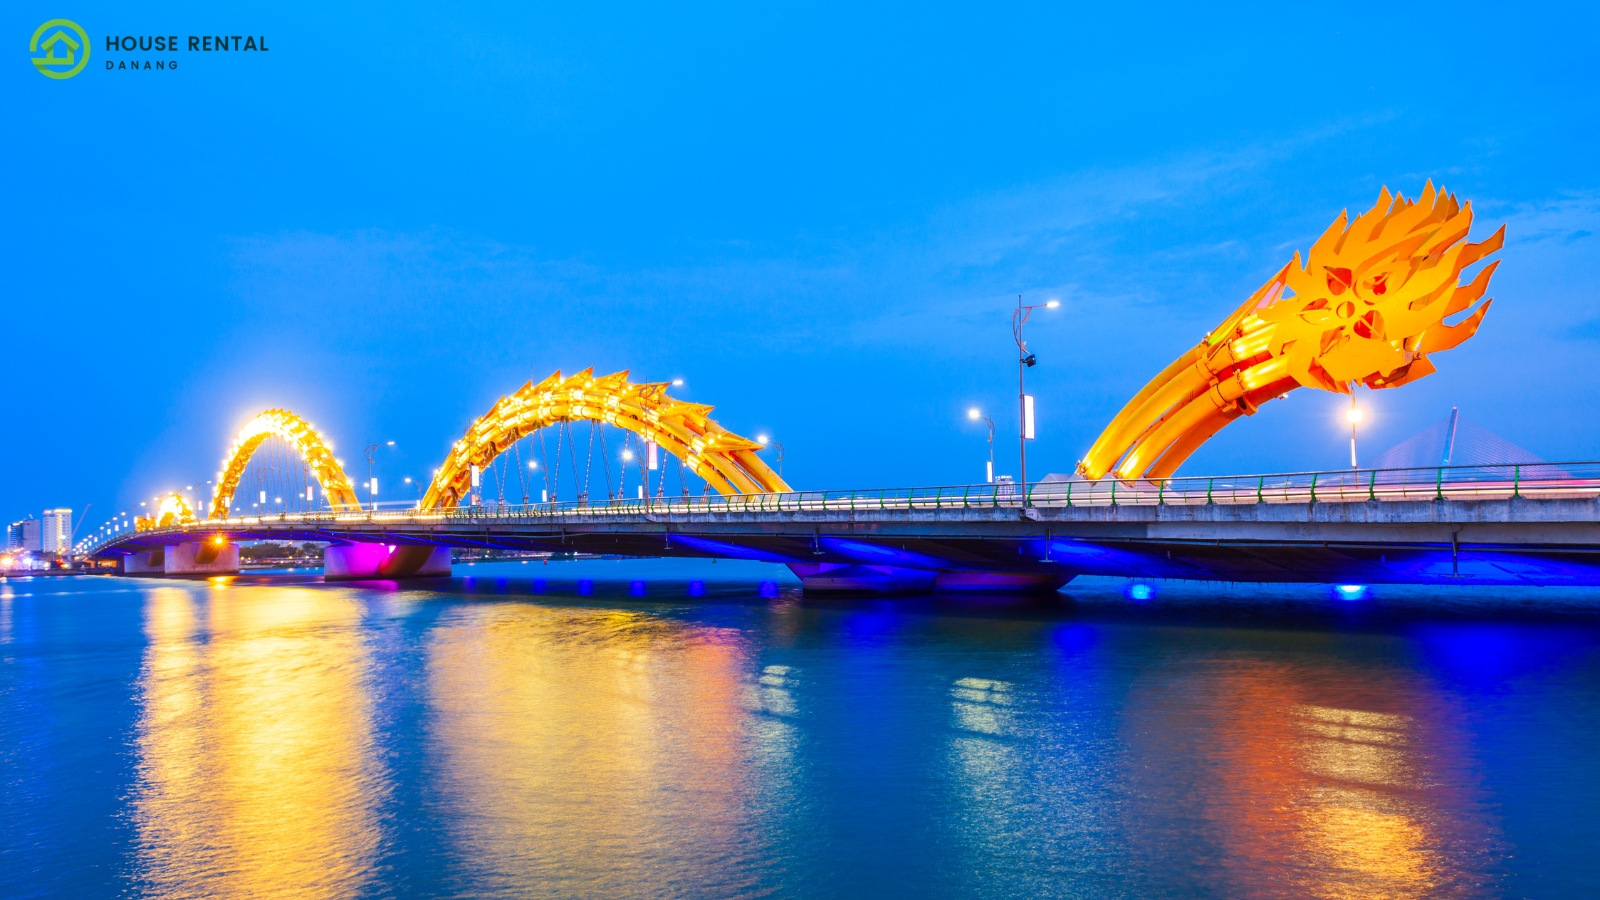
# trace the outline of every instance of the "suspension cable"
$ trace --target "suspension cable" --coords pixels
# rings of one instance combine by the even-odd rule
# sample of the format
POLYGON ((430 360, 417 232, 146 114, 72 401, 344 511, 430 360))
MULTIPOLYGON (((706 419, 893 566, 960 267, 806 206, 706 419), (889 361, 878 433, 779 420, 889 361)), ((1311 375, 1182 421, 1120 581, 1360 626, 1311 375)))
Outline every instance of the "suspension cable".
POLYGON ((526 476, 520 451, 520 446, 523 440, 521 437, 513 443, 517 472, 519 476, 519 483, 522 489, 522 505, 526 506, 529 502, 529 495, 526 476))
POLYGON ((608 499, 615 499, 616 495, 612 491, 611 475, 609 467, 609 453, 605 436, 605 427, 600 422, 593 422, 592 432, 598 434, 604 472, 605 474, 608 499))
POLYGON ((556 423, 557 445, 555 449, 555 460, 554 481, 550 488, 550 498, 552 502, 556 502, 559 489, 559 478, 560 456, 562 445, 563 427, 561 422, 556 423))
MULTIPOLYGON (((544 468, 543 474, 546 485, 546 499, 554 500, 554 489, 550 480, 550 471, 544 434, 545 429, 541 427, 538 432, 540 455, 544 468)), ((558 443, 557 463, 559 466, 559 445, 558 443)))

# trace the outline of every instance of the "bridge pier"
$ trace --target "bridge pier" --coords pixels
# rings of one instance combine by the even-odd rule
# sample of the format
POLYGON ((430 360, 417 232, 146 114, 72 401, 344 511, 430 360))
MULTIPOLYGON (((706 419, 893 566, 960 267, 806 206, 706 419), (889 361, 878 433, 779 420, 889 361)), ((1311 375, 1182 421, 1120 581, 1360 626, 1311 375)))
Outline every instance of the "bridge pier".
POLYGON ((122 573, 128 575, 235 575, 239 573, 240 553, 238 545, 221 538, 213 537, 200 541, 193 541, 142 551, 123 557, 122 573))
POLYGON ((937 574, 933 571, 881 565, 829 563, 789 563, 789 568, 801 580, 804 591, 808 593, 923 593, 932 591, 937 574))
POLYGON ((428 545, 393 545, 377 543, 352 543, 327 546, 324 550, 324 581, 390 579, 449 576, 451 572, 451 552, 449 547, 428 545))
POLYGON ((165 575, 165 547, 159 547, 149 550, 140 551, 121 557, 120 573, 127 575, 165 575))
POLYGON ((1030 572, 945 571, 939 573, 935 583, 935 592, 1032 593, 1054 593, 1075 577, 1076 573, 1030 572))
POLYGON ((804 590, 809 593, 868 593, 893 594, 972 591, 990 593, 1051 593, 1073 578, 1074 573, 1029 573, 966 571, 939 571, 879 565, 828 563, 793 563, 788 566, 801 581, 804 590))

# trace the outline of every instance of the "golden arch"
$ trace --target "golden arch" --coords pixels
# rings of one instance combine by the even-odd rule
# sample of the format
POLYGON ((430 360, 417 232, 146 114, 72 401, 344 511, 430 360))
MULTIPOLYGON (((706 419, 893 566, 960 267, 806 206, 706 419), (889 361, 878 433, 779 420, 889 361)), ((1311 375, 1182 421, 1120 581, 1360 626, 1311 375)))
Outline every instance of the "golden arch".
POLYGON ((422 509, 451 508, 471 492, 471 467, 486 468, 493 459, 525 436, 556 422, 583 420, 603 422, 634 432, 681 459, 687 467, 722 494, 790 491, 789 486, 756 455, 761 445, 728 431, 707 416, 713 407, 667 397, 665 383, 630 384, 627 370, 595 378, 592 367, 564 379, 559 370, 538 384, 529 383, 509 397, 502 397, 488 413, 476 420, 453 448, 422 500, 422 509))
POLYGON ((298 415, 284 409, 269 409, 256 417, 240 431, 219 472, 210 512, 210 518, 224 518, 228 515, 232 499, 251 456, 264 441, 275 435, 290 443, 319 483, 329 503, 335 510, 352 511, 360 509, 360 502, 352 485, 332 452, 332 448, 314 428, 298 415))
POLYGON ((1457 324, 1445 324, 1446 318, 1465 311, 1483 297, 1498 261, 1486 265, 1469 284, 1460 284, 1461 271, 1502 249, 1504 226, 1483 242, 1465 243, 1473 217, 1471 207, 1429 182, 1416 202, 1382 189, 1374 207, 1353 221, 1343 212, 1309 250, 1303 265, 1299 254, 1198 344, 1153 378, 1109 423, 1077 468, 1084 477, 1095 481, 1110 473, 1123 480, 1167 478, 1201 445, 1237 417, 1253 414, 1260 405, 1301 386, 1349 394, 1357 381, 1374 390, 1399 387, 1436 371, 1429 354, 1450 349, 1474 336, 1492 301, 1485 301, 1457 324))

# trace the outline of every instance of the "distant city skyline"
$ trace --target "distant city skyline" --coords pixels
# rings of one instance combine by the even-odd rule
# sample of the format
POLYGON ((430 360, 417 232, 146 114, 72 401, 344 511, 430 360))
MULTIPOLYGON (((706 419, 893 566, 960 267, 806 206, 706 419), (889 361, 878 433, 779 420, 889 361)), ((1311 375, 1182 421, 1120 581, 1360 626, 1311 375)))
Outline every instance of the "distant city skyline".
MULTIPOLYGON (((1382 185, 1414 197, 1429 178, 1475 204, 1475 240, 1508 224, 1494 308, 1475 340, 1438 358, 1439 373, 1395 391, 1363 392, 1362 451, 1374 457, 1459 407, 1462 415, 1544 459, 1600 458, 1600 436, 1577 414, 1600 401, 1588 372, 1600 358, 1600 314, 1593 309, 1600 188, 1592 152, 1599 112, 1587 6, 1526 18, 1470 3, 1441 18, 1429 10, 1350 10, 1330 33, 1324 20, 1171 6, 1130 12, 1030 6, 993 19, 927 9, 597 10, 347 7, 310 14, 289 7, 238 13, 238 33, 271 34, 271 53, 197 60, 158 78, 96 70, 55 82, 20 64, 4 77, 17 178, 4 196, 11 297, 44 298, 8 308, 14 366, 53 373, 52 397, 13 407, 20 437, 0 448, 7 522, 52 503, 93 504, 88 528, 157 494, 210 479, 236 428, 266 407, 287 406, 315 421, 342 447, 396 441, 374 471, 385 488, 429 476, 468 422, 529 379, 590 366, 665 382, 740 434, 768 433, 785 446, 785 479, 813 489, 983 481, 988 431, 966 415, 975 406, 996 420, 995 475, 1017 475, 1015 361, 1007 320, 1017 296, 1062 304, 1028 324, 1040 438, 1029 447, 1029 476, 1068 472, 1128 396, 1325 229, 1341 209, 1366 209, 1382 185), (1436 82, 1407 74, 1407 59, 1457 54, 1463 74, 1436 82), (337 41, 376 22, 384 35, 351 56, 337 41), (69 139, 35 141, 40 121, 84 123, 69 139), (1494 22, 1493 66, 1473 67, 1486 22, 1494 22), (67 196, 68 219, 39 224, 67 196)), ((1342 398, 1306 391, 1226 429, 1182 473, 1331 469, 1349 464, 1342 398)), ((72 13, 94 42, 162 27, 203 34, 215 11, 186 3, 154 13, 94 2, 72 13)), ((12 14, 9 28, 26 36, 40 23, 12 14)))
POLYGON ((72 548, 74 523, 72 509, 64 507, 45 508, 38 518, 29 515, 7 526, 6 551, 16 550, 49 554, 66 552, 72 548))

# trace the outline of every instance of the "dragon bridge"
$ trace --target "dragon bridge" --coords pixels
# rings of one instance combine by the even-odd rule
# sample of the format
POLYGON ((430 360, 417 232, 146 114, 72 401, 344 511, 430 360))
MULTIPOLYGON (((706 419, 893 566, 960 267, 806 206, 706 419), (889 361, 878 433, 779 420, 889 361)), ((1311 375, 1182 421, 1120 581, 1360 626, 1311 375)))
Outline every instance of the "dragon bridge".
POLYGON ((265 441, 274 436, 284 439, 300 457, 309 473, 319 482, 328 503, 336 511, 354 511, 360 509, 360 502, 353 486, 332 451, 331 445, 303 418, 285 409, 269 409, 256 416, 240 431, 222 464, 211 503, 210 518, 222 519, 228 516, 234 495, 253 454, 265 441))
POLYGON ((1169 365, 1130 400, 1099 436, 1077 470, 1093 481, 1111 472, 1123 480, 1167 478, 1203 443, 1240 415, 1252 415, 1260 405, 1301 386, 1349 394, 1357 381, 1373 389, 1394 388, 1435 372, 1429 354, 1455 347, 1475 334, 1492 301, 1485 301, 1455 325, 1443 320, 1468 309, 1484 295, 1498 260, 1485 266, 1468 285, 1457 283, 1463 270, 1502 248, 1504 226, 1483 242, 1463 244, 1472 223, 1472 208, 1428 183, 1416 202, 1383 190, 1372 209, 1350 222, 1344 212, 1311 247, 1303 265, 1299 253, 1196 346, 1169 365))
POLYGON ((591 367, 564 379, 559 370, 535 385, 531 381, 510 396, 503 397, 457 441, 421 501, 422 509, 453 508, 472 491, 471 476, 473 468, 486 469, 494 459, 524 437, 555 423, 585 420, 612 425, 634 433, 682 460, 685 466, 722 494, 790 491, 789 486, 756 455, 763 446, 729 431, 710 418, 711 406, 687 402, 666 395, 667 383, 630 383, 627 370, 596 378, 591 367))

